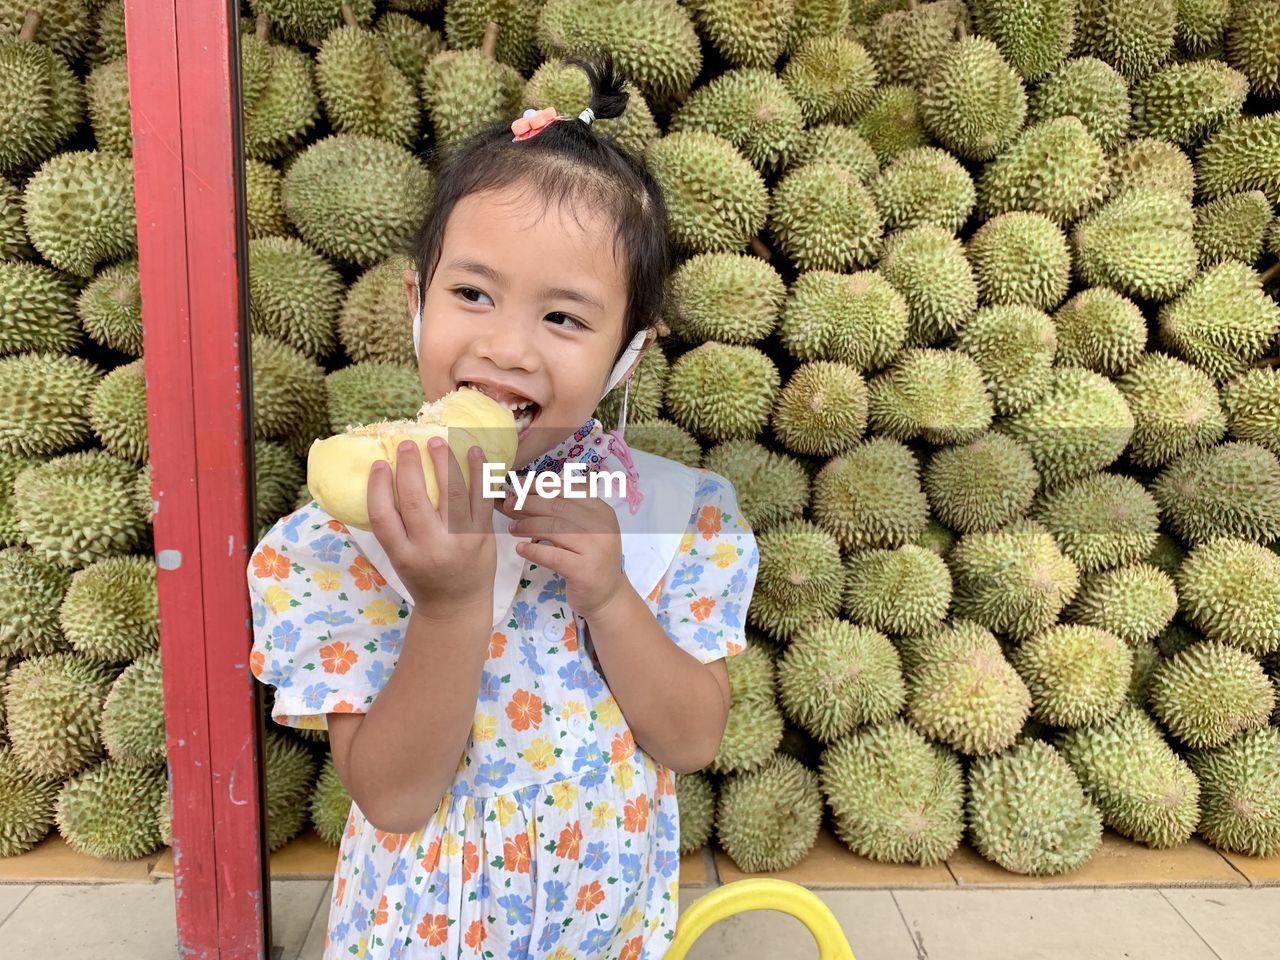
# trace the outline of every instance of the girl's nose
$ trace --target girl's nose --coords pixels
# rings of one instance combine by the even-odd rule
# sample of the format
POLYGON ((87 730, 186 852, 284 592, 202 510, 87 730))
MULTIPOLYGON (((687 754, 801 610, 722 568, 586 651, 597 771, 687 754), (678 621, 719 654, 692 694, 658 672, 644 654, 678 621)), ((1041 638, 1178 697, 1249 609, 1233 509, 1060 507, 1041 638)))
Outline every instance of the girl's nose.
POLYGON ((522 321, 508 315, 504 317, 494 311, 493 321, 477 328, 472 344, 476 355, 503 369, 514 369, 533 370, 537 365, 535 338, 530 328, 522 321))

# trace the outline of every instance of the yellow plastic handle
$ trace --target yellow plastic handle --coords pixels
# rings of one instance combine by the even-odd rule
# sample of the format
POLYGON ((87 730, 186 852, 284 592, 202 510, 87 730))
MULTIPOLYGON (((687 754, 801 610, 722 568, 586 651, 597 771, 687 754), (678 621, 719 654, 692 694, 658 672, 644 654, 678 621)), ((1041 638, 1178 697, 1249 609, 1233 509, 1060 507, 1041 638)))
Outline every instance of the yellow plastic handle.
POLYGON ((692 903, 679 917, 675 939, 666 954, 667 960, 683 960, 693 944, 704 931, 716 922, 739 913, 755 910, 774 910, 789 914, 803 922, 813 936, 819 950, 819 960, 855 960, 853 952, 838 922, 825 903, 805 887, 789 881, 765 878, 753 878, 727 883, 692 903))

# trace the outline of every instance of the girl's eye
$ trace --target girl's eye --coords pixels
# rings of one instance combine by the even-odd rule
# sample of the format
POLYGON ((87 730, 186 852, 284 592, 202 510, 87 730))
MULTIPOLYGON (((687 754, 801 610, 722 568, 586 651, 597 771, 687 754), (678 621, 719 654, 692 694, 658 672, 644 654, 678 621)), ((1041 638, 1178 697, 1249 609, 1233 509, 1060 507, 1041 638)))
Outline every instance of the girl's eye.
MULTIPOLYGON (((576 319, 566 314, 558 312, 554 312, 547 315, 550 318, 562 318, 574 327, 580 329, 584 328, 584 325, 576 319)), ((555 325, 566 325, 558 323, 555 325)))
MULTIPOLYGON (((460 287, 454 289, 454 293, 470 304, 478 304, 478 300, 471 297, 472 293, 478 297, 487 297, 487 294, 470 287, 460 287)), ((585 324, 573 317, 560 312, 554 312, 547 315, 548 318, 560 318, 568 323, 560 322, 555 322, 555 325, 562 326, 572 325, 575 329, 585 329, 585 324)))
POLYGON ((476 303, 477 301, 470 298, 468 295, 473 293, 482 296, 488 296, 473 288, 462 287, 460 288, 456 288, 454 292, 460 296, 469 303, 476 303))

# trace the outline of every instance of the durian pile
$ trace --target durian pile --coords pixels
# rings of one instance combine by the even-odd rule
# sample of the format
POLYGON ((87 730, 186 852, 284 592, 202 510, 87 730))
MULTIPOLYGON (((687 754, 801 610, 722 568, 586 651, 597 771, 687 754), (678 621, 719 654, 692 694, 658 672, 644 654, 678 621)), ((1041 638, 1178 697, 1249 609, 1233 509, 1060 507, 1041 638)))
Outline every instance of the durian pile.
MULTIPOLYGON (((1090 860, 1106 827, 1147 846, 1172 847, 1197 834, 1221 850, 1280 854, 1280 304, 1276 302, 1280 225, 1280 0, 403 0, 248 0, 240 24, 258 534, 307 500, 302 459, 311 441, 352 424, 411 416, 422 403, 401 281, 407 242, 434 187, 425 157, 483 124, 549 105, 570 116, 587 105, 587 78, 558 58, 607 49, 629 76, 627 113, 595 126, 643 158, 665 190, 677 253, 660 350, 650 351, 630 394, 629 443, 730 477, 762 556, 744 653, 729 659, 733 704, 720 754, 706 772, 678 777, 684 849, 715 842, 745 871, 781 870, 804 858, 826 821, 852 851, 883 862, 934 864, 967 839, 981 855, 1018 874, 1062 874, 1090 860)), ((0 0, 0 645, 6 746, 0 747, 0 856, 23 852, 56 828, 74 848, 102 857, 139 857, 162 844, 168 827, 139 308, 122 6, 119 0, 0 0)), ((274 851, 308 827, 336 845, 350 808, 320 732, 267 724, 268 844, 274 851)), ((598 413, 612 426, 619 402, 609 397, 598 413)))

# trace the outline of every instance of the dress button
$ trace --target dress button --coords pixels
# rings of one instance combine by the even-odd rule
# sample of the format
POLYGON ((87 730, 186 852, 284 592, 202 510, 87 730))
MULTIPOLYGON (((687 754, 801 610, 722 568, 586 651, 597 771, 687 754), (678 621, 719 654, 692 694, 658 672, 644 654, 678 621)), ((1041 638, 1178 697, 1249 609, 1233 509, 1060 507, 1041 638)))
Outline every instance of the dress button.
POLYGON ((558 640, 562 637, 564 628, 562 624, 558 621, 549 621, 544 627, 543 633, 545 638, 549 640, 558 640))
POLYGON ((585 731, 586 723, 585 717, 580 714, 573 714, 569 720, 570 727, 573 733, 580 735, 585 731))

